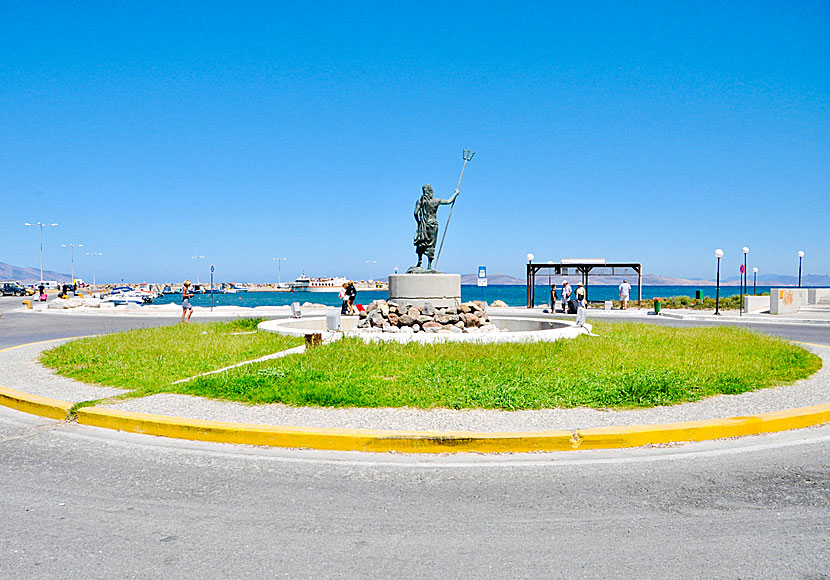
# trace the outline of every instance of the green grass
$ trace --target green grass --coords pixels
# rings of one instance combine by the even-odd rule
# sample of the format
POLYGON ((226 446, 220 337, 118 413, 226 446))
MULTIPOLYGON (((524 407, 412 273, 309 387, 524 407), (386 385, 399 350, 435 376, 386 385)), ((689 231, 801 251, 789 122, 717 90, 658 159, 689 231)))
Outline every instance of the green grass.
POLYGON ((173 385, 171 381, 296 345, 299 341, 271 335, 256 340, 274 340, 263 352, 241 343, 254 338, 232 337, 228 326, 208 325, 136 331, 70 343, 44 354, 44 362, 61 369, 61 373, 91 382, 146 390, 183 393, 255 404, 278 403, 301 406, 455 408, 474 408, 514 410, 563 407, 624 408, 648 407, 692 401, 718 394, 735 394, 790 382, 812 375, 822 364, 819 357, 783 340, 737 328, 670 328, 645 324, 597 322, 593 329, 600 337, 585 337, 548 343, 492 344, 451 343, 427 345, 387 343, 367 345, 352 338, 312 349, 306 353, 251 365, 173 385), (83 354, 76 360, 67 354, 76 351, 83 354), (204 329, 211 329, 207 336, 199 334, 204 329), (95 347, 104 340, 107 348, 95 347))
POLYGON ((302 339, 286 337, 273 333, 256 331, 256 325, 264 319, 239 319, 231 322, 202 324, 198 323, 134 330, 73 341, 43 353, 40 360, 44 365, 55 368, 59 374, 89 383, 147 391, 153 391, 174 381, 224 367, 245 360, 250 360, 302 344, 302 339))
POLYGON ((210 397, 254 403, 351 407, 483 408, 512 410, 563 407, 625 408, 646 407, 692 401, 718 394, 734 394, 790 382, 809 376, 821 367, 821 359, 805 350, 778 339, 735 328, 702 328, 680 329, 628 323, 597 323, 594 331, 602 337, 582 337, 550 343, 484 345, 452 343, 430 345, 364 344, 357 340, 346 340, 310 351, 306 355, 285 358, 198 379, 174 390, 210 397))

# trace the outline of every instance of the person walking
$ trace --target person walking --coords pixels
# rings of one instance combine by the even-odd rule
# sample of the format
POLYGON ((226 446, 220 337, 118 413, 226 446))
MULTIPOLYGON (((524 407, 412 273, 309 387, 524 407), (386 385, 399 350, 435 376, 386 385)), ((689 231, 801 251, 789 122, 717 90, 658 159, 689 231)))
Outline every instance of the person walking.
POLYGON ((348 283, 343 283, 341 288, 338 294, 338 297, 341 301, 341 315, 349 315, 349 302, 348 287, 348 283))
POLYGON ((564 314, 568 313, 568 302, 570 298, 572 291, 568 281, 564 280, 562 287, 562 309, 564 314))
POLYGON ((354 317, 355 311, 355 307, 354 305, 357 292, 353 281, 350 280, 347 284, 346 289, 347 298, 349 315, 354 317))
POLYGON ((576 298, 579 303, 583 308, 587 306, 586 296, 586 292, 584 287, 582 283, 578 283, 576 291, 576 298))
POLYGON ((555 283, 551 285, 550 292, 550 297, 551 313, 555 312, 557 297, 556 285, 555 283))
POLYGON ((630 294, 631 288, 630 284, 624 279, 619 288, 619 296, 621 304, 621 309, 626 309, 630 294))
POLYGON ((182 314, 181 323, 189 323, 192 314, 193 308, 189 300, 195 295, 190 288, 191 284, 190 280, 185 280, 182 292, 182 314))

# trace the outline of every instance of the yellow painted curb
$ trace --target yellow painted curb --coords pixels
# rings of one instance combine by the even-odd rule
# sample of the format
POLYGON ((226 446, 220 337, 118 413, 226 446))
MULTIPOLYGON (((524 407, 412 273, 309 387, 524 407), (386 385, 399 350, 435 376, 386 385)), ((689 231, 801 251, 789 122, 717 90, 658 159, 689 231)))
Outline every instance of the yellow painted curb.
POLYGON ((465 432, 390 431, 353 429, 325 429, 228 423, 170 417, 100 408, 83 408, 78 411, 78 422, 87 425, 135 433, 192 440, 265 446, 347 451, 420 453, 473 452, 489 453, 504 452, 558 451, 581 449, 609 449, 666 443, 710 440, 796 429, 830 422, 830 404, 749 416, 674 424, 597 428, 574 431, 506 432, 483 433, 465 432))
POLYGON ((644 425, 640 426, 595 428, 581 430, 575 435, 581 439, 578 448, 587 449, 634 447, 652 444, 712 440, 783 431, 819 425, 830 422, 830 404, 820 405, 748 416, 670 424, 644 425))
POLYGON ((171 417, 101 408, 87 407, 78 410, 78 423, 129 432, 192 440, 279 447, 308 448, 326 450, 380 452, 435 453, 468 451, 485 452, 508 452, 518 450, 559 450, 572 449, 572 433, 568 431, 551 431, 535 433, 487 433, 367 430, 359 429, 326 429, 229 423, 171 417))
POLYGON ((12 389, 0 386, 0 405, 14 409, 19 411, 52 419, 65 420, 68 418, 72 403, 29 394, 12 389))

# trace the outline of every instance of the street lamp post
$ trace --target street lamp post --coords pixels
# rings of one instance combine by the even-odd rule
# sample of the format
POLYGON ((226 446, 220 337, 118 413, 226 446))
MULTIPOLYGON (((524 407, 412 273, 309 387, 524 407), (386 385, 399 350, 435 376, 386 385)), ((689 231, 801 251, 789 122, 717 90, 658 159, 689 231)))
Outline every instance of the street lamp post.
POLYGON ((71 270, 72 282, 73 288, 75 284, 74 267, 74 247, 83 247, 83 244, 75 244, 69 243, 71 244, 61 244, 61 247, 71 247, 71 270))
POLYGON ((278 268, 278 282, 277 287, 278 285, 278 288, 281 283, 281 262, 287 260, 287 258, 285 257, 275 257, 271 259, 277 262, 278 268))
POLYGON ((196 261, 196 285, 200 287, 199 272, 199 260, 205 258, 205 256, 204 256, 198 255, 200 256, 191 256, 191 259, 195 259, 196 261))
POLYGON ((86 252, 86 255, 90 255, 93 256, 93 285, 94 291, 97 291, 96 272, 96 256, 103 255, 99 252, 86 252))
POLYGON ((535 275, 531 277, 531 272, 530 265, 535 257, 533 253, 528 253, 526 256, 528 263, 527 275, 528 279, 527 284, 527 307, 531 309, 534 305, 535 299, 535 275))
POLYGON ((40 226, 40 282, 43 283, 43 227, 53 227, 58 226, 58 223, 45 224, 38 221, 37 223, 33 223, 25 222, 24 225, 27 226, 40 226))
POLYGON ((720 315, 719 308, 719 281, 720 265, 720 261, 724 254, 723 249, 715 249, 715 256, 717 259, 717 267, 716 290, 716 308, 715 315, 720 315))
MULTIPOLYGON (((551 314, 555 313, 555 307, 551 283, 551 270, 552 269, 548 268, 548 291, 550 295, 551 307, 551 314)), ((553 265, 554 262, 552 260, 548 260, 548 265, 553 265)))
POLYGON ((742 278, 742 282, 741 299, 739 311, 739 316, 741 316, 744 308, 744 296, 748 291, 748 283, 747 260, 747 256, 749 251, 749 247, 743 246, 742 250, 744 257, 744 262, 743 269, 741 273, 742 278))
POLYGON ((798 252, 799 262, 798 284, 799 289, 801 286, 802 263, 802 260, 805 254, 803 250, 798 252))
POLYGON ((366 260, 365 263, 370 264, 370 281, 374 282, 373 271, 373 265, 376 264, 376 260, 366 260))
POLYGON ((757 295, 757 289, 756 291, 757 285, 757 278, 758 268, 754 266, 753 271, 753 295, 757 295))

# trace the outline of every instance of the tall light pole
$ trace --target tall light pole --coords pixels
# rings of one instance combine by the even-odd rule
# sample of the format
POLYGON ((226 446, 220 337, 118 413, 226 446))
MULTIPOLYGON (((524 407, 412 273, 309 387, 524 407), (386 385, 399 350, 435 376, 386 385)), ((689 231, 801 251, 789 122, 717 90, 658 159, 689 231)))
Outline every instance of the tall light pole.
POLYGON ((742 316, 742 312, 744 308, 744 294, 748 293, 748 283, 747 260, 747 256, 749 251, 749 247, 744 246, 742 250, 744 257, 744 261, 743 268, 741 273, 742 279, 742 284, 741 299, 739 311, 739 316, 742 316))
POLYGON ((719 308, 719 279, 720 265, 720 261, 724 254, 723 249, 715 249, 715 256, 717 259, 717 267, 716 290, 716 308, 715 315, 720 315, 719 308))
POLYGON ((96 269, 96 257, 103 254, 99 252, 87 252, 84 254, 93 256, 93 287, 97 292, 96 269))
POLYGON ((531 309, 534 305, 535 299, 535 275, 531 278, 531 265, 535 257, 533 253, 528 253, 526 256, 528 262, 527 273, 527 307, 531 309))
POLYGON ((798 287, 800 288, 801 286, 802 263, 802 260, 805 255, 804 251, 800 251, 798 252, 799 262, 798 287))
POLYGON ((370 264, 370 281, 374 281, 373 274, 373 264, 376 264, 376 260, 365 260, 365 263, 370 264))
POLYGON ((74 267, 74 247, 83 247, 83 244, 75 244, 69 243, 71 244, 61 244, 61 247, 71 247, 71 270, 72 282, 73 288, 75 284, 74 267))
POLYGON ((757 289, 756 291, 757 285, 757 278, 758 268, 754 266, 753 271, 753 295, 757 295, 757 289))
POLYGON ((285 257, 275 257, 271 259, 277 262, 278 268, 278 287, 281 283, 281 262, 287 260, 287 258, 285 257))
POLYGON ((205 256, 191 256, 191 259, 195 259, 196 261, 196 285, 200 287, 199 272, 199 260, 203 258, 204 260, 205 256))
POLYGON ((33 223, 25 222, 24 225, 27 226, 40 226, 40 282, 43 283, 43 227, 53 227, 58 226, 58 223, 45 224, 38 221, 37 223, 33 223))
MULTIPOLYGON (((548 290, 549 294, 551 294, 550 298, 551 304, 551 314, 555 313, 555 306, 554 302, 553 293, 551 292, 552 288, 551 283, 551 270, 552 269, 548 268, 548 290)), ((548 260, 548 265, 553 265, 554 262, 552 260, 548 260)))

